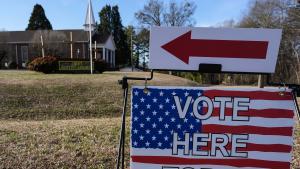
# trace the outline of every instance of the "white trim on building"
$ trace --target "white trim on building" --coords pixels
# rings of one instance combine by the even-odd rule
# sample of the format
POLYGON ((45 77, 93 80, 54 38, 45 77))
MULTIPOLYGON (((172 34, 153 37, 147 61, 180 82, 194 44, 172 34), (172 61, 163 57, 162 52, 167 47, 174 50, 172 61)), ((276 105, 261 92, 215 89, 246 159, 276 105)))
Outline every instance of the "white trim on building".
MULTIPOLYGON (((101 59, 106 61, 110 66, 110 67, 114 68, 116 65, 116 60, 115 56, 116 46, 114 42, 113 36, 111 34, 108 39, 107 39, 105 43, 101 44, 97 44, 96 47, 97 45, 96 59, 101 59)), ((93 49, 94 51, 95 49, 95 44, 92 45, 93 49)))

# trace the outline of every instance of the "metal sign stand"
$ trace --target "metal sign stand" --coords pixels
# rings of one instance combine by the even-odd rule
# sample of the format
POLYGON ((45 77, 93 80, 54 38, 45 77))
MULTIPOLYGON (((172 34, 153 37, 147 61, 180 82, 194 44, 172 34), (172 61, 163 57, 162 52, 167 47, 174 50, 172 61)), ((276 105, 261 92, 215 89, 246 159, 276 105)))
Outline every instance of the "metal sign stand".
POLYGON ((145 92, 147 92, 147 81, 149 81, 153 79, 153 73, 154 75, 153 69, 149 78, 131 77, 124 76, 119 82, 120 85, 122 85, 122 88, 124 92, 123 94, 124 98, 122 116, 122 120, 120 134, 120 138, 118 151, 117 168, 118 169, 120 169, 120 161, 121 163, 121 169, 124 169, 125 165, 124 166, 125 150, 125 139, 126 121, 126 112, 128 96, 128 90, 129 86, 128 84, 128 80, 145 81, 145 92))
POLYGON ((300 117, 299 108, 297 100, 297 97, 295 96, 297 96, 295 91, 293 90, 292 92, 293 98, 297 113, 298 120, 300 123, 300 117))
MULTIPOLYGON (((125 140, 126 134, 125 136, 126 124, 126 112, 128 96, 128 88, 129 90, 128 80, 145 81, 145 87, 144 92, 147 92, 147 81, 149 81, 153 79, 154 70, 151 70, 151 75, 149 78, 131 77, 124 76, 121 81, 120 79, 118 84, 122 85, 122 88, 124 92, 124 100, 123 105, 122 120, 120 134, 120 138, 118 152, 117 166, 116 169, 120 169, 120 162, 121 164, 121 169, 125 168, 124 158, 125 160, 125 140)), ((267 82, 267 84, 271 86, 280 86, 287 87, 292 89, 292 94, 297 113, 298 119, 300 123, 300 118, 299 109, 297 101, 297 92, 300 92, 300 85, 290 84, 285 85, 287 84, 270 83, 268 77, 267 82)), ((222 72, 222 65, 218 64, 200 64, 199 67, 199 71, 197 72, 204 73, 234 73, 239 74, 241 73, 233 72, 222 72)))
POLYGON ((298 121, 300 122, 300 115, 299 106, 297 100, 297 96, 299 96, 300 94, 300 85, 296 84, 292 84, 280 83, 276 83, 270 82, 270 74, 267 78, 267 85, 272 86, 286 87, 290 89, 292 89, 292 95, 294 102, 297 114, 298 121))

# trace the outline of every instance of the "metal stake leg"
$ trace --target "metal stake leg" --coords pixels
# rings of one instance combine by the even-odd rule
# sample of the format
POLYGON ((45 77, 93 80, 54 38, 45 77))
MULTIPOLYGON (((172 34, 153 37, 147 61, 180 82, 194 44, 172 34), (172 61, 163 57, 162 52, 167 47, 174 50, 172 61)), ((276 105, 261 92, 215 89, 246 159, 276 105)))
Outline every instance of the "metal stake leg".
POLYGON ((126 135, 125 137, 126 132, 125 134, 126 128, 126 124, 125 126, 126 120, 127 119, 124 119, 123 128, 123 132, 122 147, 122 158, 121 165, 121 169, 124 169, 125 168, 124 164, 125 164, 124 160, 125 156, 125 141, 126 135))
POLYGON ((118 150, 118 154, 117 165, 116 169, 120 169, 120 160, 121 162, 121 169, 124 169, 125 167, 125 145, 126 127, 126 112, 128 96, 128 90, 129 86, 128 84, 128 80, 143 80, 149 81, 153 79, 153 70, 151 70, 151 76, 148 78, 130 77, 128 77, 124 76, 122 80, 119 81, 119 84, 121 84, 124 91, 124 99, 122 117, 122 122, 120 134, 120 138, 118 150))
POLYGON ((298 104, 296 95, 295 91, 292 91, 293 98, 297 113, 298 120, 300 123, 300 116, 298 104))
POLYGON ((120 134, 119 149, 118 154, 117 165, 117 169, 119 169, 120 167, 120 161, 122 155, 121 168, 123 169, 124 169, 125 166, 124 165, 125 148, 125 135, 126 119, 126 110, 127 104, 128 92, 128 88, 127 86, 124 90, 124 100, 123 107, 122 120, 122 124, 120 134))

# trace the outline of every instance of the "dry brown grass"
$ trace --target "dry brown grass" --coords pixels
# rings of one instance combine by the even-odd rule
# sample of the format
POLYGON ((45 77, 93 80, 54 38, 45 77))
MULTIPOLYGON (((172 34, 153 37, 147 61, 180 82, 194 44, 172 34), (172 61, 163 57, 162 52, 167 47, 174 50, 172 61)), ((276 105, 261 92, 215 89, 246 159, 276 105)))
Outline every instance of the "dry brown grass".
MULTIPOLYGON (((293 155, 293 159, 292 164, 294 169, 300 169, 300 122, 298 122, 300 121, 296 122, 296 127, 294 131, 294 138, 293 155)), ((300 98, 298 98, 298 105, 300 105, 300 98)))
MULTIPOLYGON (((110 72, 99 75, 45 75, 32 72, 4 71, 0 71, 0 168, 100 168, 107 169, 114 168, 116 156, 120 121, 120 116, 122 100, 122 92, 121 87, 117 84, 117 80, 121 79, 124 73, 118 73, 110 72)), ((149 85, 180 85, 195 86, 197 84, 184 79, 162 74, 155 74, 155 79, 149 85)), ((293 169, 300 168, 300 127, 298 123, 295 133, 295 144, 293 148, 294 152, 293 169)), ((126 143, 126 164, 129 165, 129 137, 127 137, 126 143)), ((127 73, 128 76, 134 75, 145 77, 149 73, 127 73)), ((127 136, 129 135, 129 119, 127 117, 127 136)), ((135 84, 144 85, 140 82, 135 84)))
POLYGON ((21 122, 9 121, 0 121, 0 168, 99 168, 108 169, 114 167, 117 149, 116 147, 118 139, 119 127, 120 122, 119 118, 103 118, 101 119, 69 120, 43 121, 26 121, 21 122))
MULTIPOLYGON (((113 167, 115 163, 116 153, 116 147, 118 138, 120 119, 122 104, 122 91, 121 86, 117 83, 124 75, 144 77, 149 76, 149 73, 127 73, 107 72, 103 74, 89 75, 70 75, 58 74, 46 75, 34 72, 20 71, 0 71, 0 168, 103 168, 108 169, 113 167)), ((169 84, 194 86, 198 84, 182 78, 159 74, 155 74, 154 80, 148 83, 151 85, 167 85, 169 84)), ((137 82, 136 85, 143 85, 143 82, 137 82)), ((126 151, 128 155, 128 145, 126 151)), ((127 138, 127 145, 129 138, 127 138)))
POLYGON ((300 128, 299 121, 296 126, 295 134, 294 135, 294 139, 293 154, 293 159, 292 164, 294 169, 300 169, 300 128))
MULTIPOLYGON (((121 87, 117 82, 126 74, 122 73, 108 72, 103 74, 89 75, 72 75, 58 74, 46 75, 34 72, 16 71, 0 71, 0 119, 38 120, 61 119, 87 118, 98 117, 115 117, 120 115, 122 99, 122 91, 121 87)), ((185 79, 156 73, 153 81, 149 82, 149 85, 165 85, 169 84, 180 85, 195 85, 197 84, 185 79)), ((149 73, 126 73, 128 76, 135 76, 144 77, 149 76, 149 73)), ((143 82, 137 82, 137 84, 143 85, 143 82)))

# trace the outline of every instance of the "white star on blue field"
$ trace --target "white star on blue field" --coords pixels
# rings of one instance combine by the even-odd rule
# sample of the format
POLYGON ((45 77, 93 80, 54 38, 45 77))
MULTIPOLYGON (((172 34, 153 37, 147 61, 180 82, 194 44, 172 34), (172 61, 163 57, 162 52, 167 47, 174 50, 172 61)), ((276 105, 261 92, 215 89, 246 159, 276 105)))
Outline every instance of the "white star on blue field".
MULTIPOLYGON (((188 110, 185 118, 180 118, 175 105, 176 104, 172 96, 178 96, 182 105, 185 103, 185 99, 189 96, 196 98, 202 95, 203 91, 199 90, 171 89, 159 90, 161 89, 148 89, 151 91, 146 94, 143 91, 143 89, 133 88, 132 111, 132 122, 131 143, 134 148, 168 149, 172 148, 173 136, 174 133, 178 133, 178 139, 179 141, 185 138, 185 133, 192 133, 201 132, 201 121, 194 117, 192 110, 192 105, 188 110)), ((192 135, 190 135, 190 139, 192 142, 192 135)), ((192 144, 190 144, 190 149, 192 149, 192 144)), ((203 110, 200 106, 199 111, 203 110)), ((181 149, 184 147, 180 146, 178 147, 181 149)))

